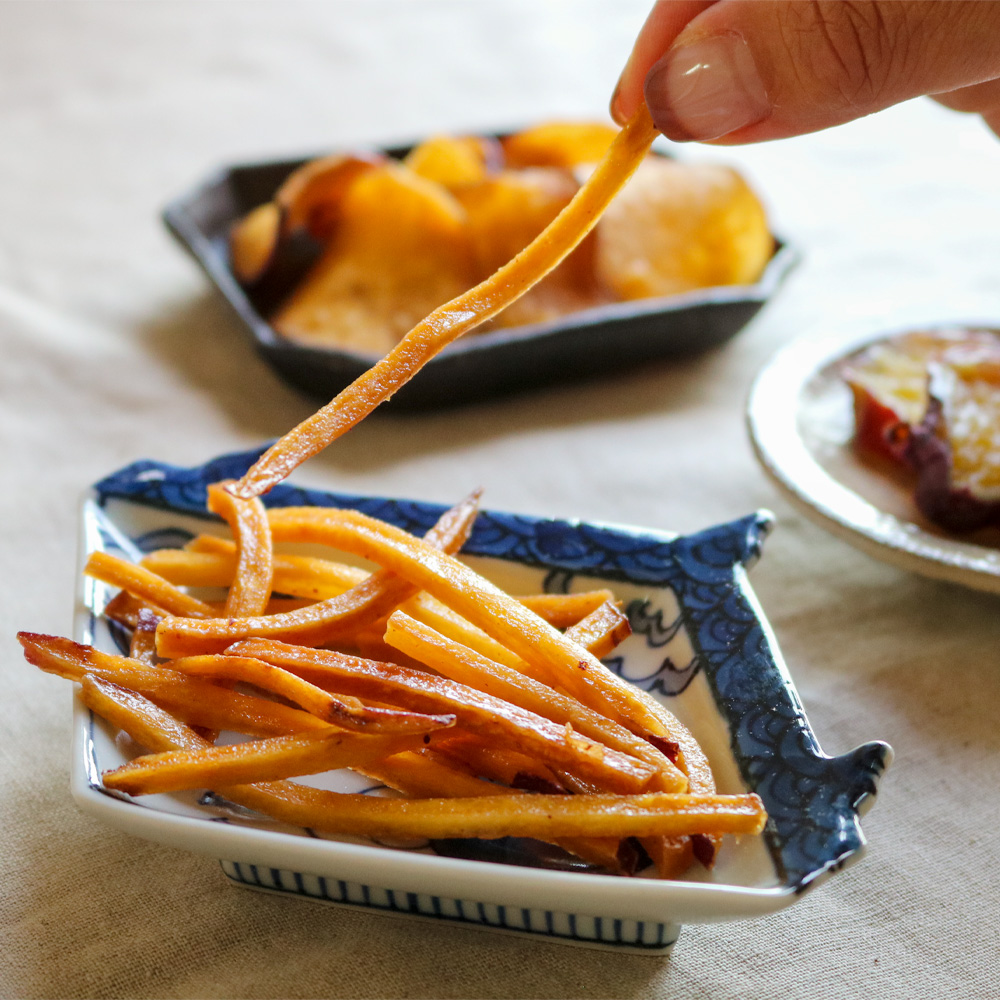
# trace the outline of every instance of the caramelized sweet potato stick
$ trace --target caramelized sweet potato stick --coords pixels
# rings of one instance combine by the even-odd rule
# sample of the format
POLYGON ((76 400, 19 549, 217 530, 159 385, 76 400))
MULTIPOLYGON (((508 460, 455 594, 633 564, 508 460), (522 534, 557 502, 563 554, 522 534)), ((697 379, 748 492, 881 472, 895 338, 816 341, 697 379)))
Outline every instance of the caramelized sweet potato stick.
MULTIPOLYGON (((398 609, 461 644, 475 650, 489 659, 504 664, 534 678, 537 673, 521 658, 426 592, 420 591, 398 609)), ((591 614, 605 602, 614 599, 610 591, 602 590, 577 594, 561 595, 527 595, 515 599, 558 629, 572 626, 591 614)), ((607 639, 594 637, 600 649, 605 649, 607 639)), ((588 640, 579 643, 597 656, 595 650, 589 649, 588 640)))
POLYGON ((391 664, 375 662, 331 651, 292 646, 266 639, 249 639, 231 646, 228 654, 259 658, 299 673, 319 684, 379 701, 388 701, 419 712, 454 714, 462 728, 531 754, 544 763, 576 773, 611 791, 630 793, 645 789, 656 770, 646 762, 605 746, 538 715, 454 681, 391 664))
POLYGON ((212 609, 205 603, 191 596, 145 568, 102 551, 94 551, 90 556, 84 568, 86 574, 125 591, 141 600, 162 608, 172 614, 205 618, 211 617, 212 609))
MULTIPOLYGON (((288 782, 282 789, 281 798, 271 799, 262 810, 279 820, 325 832, 381 838, 405 837, 460 838, 534 837, 545 840, 580 837, 672 836, 710 831, 716 834, 759 834, 767 818, 757 795, 697 795, 658 793, 625 796, 604 794, 581 796, 528 794, 517 796, 494 795, 475 798, 393 799, 354 794, 339 794, 288 782)), ((233 795, 233 788, 216 790, 246 806, 256 799, 253 809, 265 805, 259 796, 250 797, 245 790, 261 786, 238 786, 239 798, 233 795)))
POLYGON ((566 629, 579 623, 606 603, 614 601, 614 595, 611 590, 604 589, 595 591, 567 594, 546 594, 518 596, 517 600, 556 628, 566 629))
POLYGON ((632 633, 628 618, 612 600, 603 603, 584 618, 566 630, 566 637, 579 644, 599 659, 606 657, 623 641, 632 633))
MULTIPOLYGON (((553 771, 534 757, 508 746, 485 741, 481 736, 470 732, 459 732, 442 735, 426 753, 439 759, 443 758, 457 767, 463 768, 469 773, 493 783, 526 791, 538 791, 556 794, 567 792, 553 771)), ((439 792, 445 795, 452 794, 447 792, 439 792)))
POLYGON ((92 711, 128 734, 140 746, 150 751, 161 752, 178 749, 196 750, 206 748, 212 744, 196 733, 187 725, 139 693, 89 673, 80 676, 82 702, 92 711))
POLYGON ((421 734, 365 735, 344 732, 332 727, 326 731, 288 735, 224 746, 166 751, 140 757, 116 769, 104 772, 102 779, 104 786, 133 795, 140 795, 272 780, 345 768, 354 768, 422 745, 423 738, 421 734))
POLYGON ((27 661, 43 670, 79 682, 86 673, 141 694, 172 712, 185 723, 214 730, 230 730, 252 736, 271 736, 325 728, 327 724, 306 712, 275 702, 225 689, 209 682, 162 667, 150 667, 125 657, 115 656, 62 638, 22 632, 18 634, 27 661))
MULTIPOLYGON (((404 837, 471 837, 530 836, 545 839, 582 836, 672 836, 703 832, 743 834, 760 833, 767 818, 757 795, 697 796, 656 793, 633 796, 602 795, 588 796, 497 794, 474 798, 395 799, 330 792, 283 780, 267 782, 220 787, 214 790, 234 802, 292 824, 324 832, 383 838, 404 837)), ((120 698, 112 685, 104 686, 99 714, 154 751, 208 746, 197 734, 167 719, 150 704, 139 710, 137 696, 120 698)))
MULTIPOLYGON (((228 587, 234 579, 237 564, 235 543, 212 536, 198 536, 199 548, 167 549, 157 550, 143 557, 141 564, 175 585, 201 587, 228 587), (210 538, 211 548, 201 546, 210 538)), ((279 593, 314 600, 321 600, 338 595, 365 580, 371 574, 366 570, 309 556, 275 554, 273 558, 273 590, 279 593)))
MULTIPOLYGON (((339 596, 284 614, 237 619, 219 618, 200 620, 172 617, 163 619, 157 629, 157 650, 160 656, 171 657, 220 652, 233 642, 249 636, 268 637, 303 645, 318 645, 342 639, 389 613, 414 593, 417 587, 388 569, 381 569, 339 596)), ((477 514, 480 491, 476 491, 442 516, 423 541, 431 550, 457 551, 467 538, 477 514)))
POLYGON ((579 702, 501 664, 490 661, 474 651, 460 645, 400 612, 396 612, 389 619, 385 637, 386 642, 426 664, 442 675, 518 706, 562 725, 569 724, 576 731, 602 744, 645 761, 658 772, 649 787, 665 791, 686 791, 688 783, 686 776, 651 744, 579 702))
POLYGON ((220 680, 246 682, 291 701, 321 720, 351 731, 390 733, 424 733, 454 725, 455 719, 453 715, 431 715, 365 706, 359 699, 347 695, 337 697, 282 668, 252 657, 226 656, 215 654, 170 660, 171 668, 185 675, 220 680))
POLYGON ((657 133, 644 104, 616 137, 604 157, 565 208, 523 251, 483 282, 435 310, 404 337, 396 347, 319 411, 296 427, 269 449, 231 490, 244 499, 264 494, 302 463, 359 422, 406 383, 447 344, 502 311, 552 271, 592 230, 606 207, 645 157, 657 133))
MULTIPOLYGON (((460 760, 451 760, 439 752, 440 747, 430 750, 424 750, 419 753, 407 752, 390 757, 369 766, 359 768, 362 772, 413 798, 454 797, 474 797, 503 794, 525 794, 527 789, 510 787, 470 775, 460 760)), ((635 869, 634 852, 623 847, 623 842, 614 837, 604 838, 574 837, 553 840, 558 846, 590 863, 615 873, 632 874, 635 869)), ((468 746, 461 748, 466 763, 471 759, 468 746)), ((479 741, 476 748, 487 750, 479 741)), ((470 736, 464 743, 473 742, 470 736)))
MULTIPOLYGON (((352 511, 316 511, 303 508, 281 508, 268 512, 275 539, 322 541, 396 570, 471 622, 526 662, 528 675, 574 698, 666 752, 670 746, 692 792, 711 793, 716 788, 708 761, 693 735, 663 706, 649 694, 627 683, 571 639, 560 633, 463 564, 426 547, 411 536, 352 511)), ((718 843, 708 838, 698 840, 701 860, 710 865, 718 843)), ((656 851, 663 856, 663 870, 674 870, 677 851, 657 844, 656 851)), ((690 858, 690 844, 677 848, 690 858)))
POLYGON ((463 563, 399 529, 355 511, 289 507, 268 510, 274 540, 321 542, 370 560, 406 578, 468 620, 525 661, 533 669, 532 676, 572 696, 644 738, 675 739, 673 728, 681 725, 656 700, 607 669, 599 660, 463 563))
POLYGON ((234 576, 226 598, 225 613, 226 617, 246 617, 263 614, 270 598, 273 572, 271 535, 265 508, 259 499, 242 500, 223 490, 223 484, 210 484, 207 490, 207 508, 225 520, 233 534, 237 552, 237 563, 234 576))

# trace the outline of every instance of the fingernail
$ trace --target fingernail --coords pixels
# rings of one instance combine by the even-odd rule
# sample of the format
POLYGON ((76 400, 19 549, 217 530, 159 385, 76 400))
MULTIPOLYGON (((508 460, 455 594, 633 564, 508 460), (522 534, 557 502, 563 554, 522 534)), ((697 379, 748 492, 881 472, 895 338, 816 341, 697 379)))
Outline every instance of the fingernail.
POLYGON ((715 139, 767 118, 771 112, 771 105, 748 45, 739 34, 729 33, 702 39, 671 49, 652 67, 645 81, 645 98, 656 127, 671 139, 703 141, 715 139))

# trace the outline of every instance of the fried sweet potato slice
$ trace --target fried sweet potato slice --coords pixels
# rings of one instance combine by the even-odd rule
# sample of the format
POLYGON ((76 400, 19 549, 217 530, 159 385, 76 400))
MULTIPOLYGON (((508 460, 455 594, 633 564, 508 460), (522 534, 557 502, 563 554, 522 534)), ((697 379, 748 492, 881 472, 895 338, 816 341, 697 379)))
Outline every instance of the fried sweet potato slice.
POLYGON ((421 321, 381 360, 317 412, 287 433, 254 464, 233 491, 244 498, 263 494, 388 399, 446 345, 501 312, 554 269, 587 236, 617 192, 645 157, 657 132, 644 104, 633 119, 619 132, 606 155, 568 205, 532 243, 488 279, 434 310, 421 321))
POLYGON ((619 131, 613 126, 596 122, 554 122, 541 124, 506 137, 501 142, 508 165, 515 168, 540 167, 553 167, 570 168, 597 163, 605 154, 619 131))
POLYGON ((438 135, 425 139, 407 154, 402 162, 416 173, 453 191, 467 185, 481 181, 499 168, 503 159, 503 153, 499 143, 486 137, 438 135))
POLYGON ((346 199, 354 183, 375 167, 385 162, 385 156, 373 153, 355 153, 351 154, 337 154, 311 161, 294 171, 283 183, 272 200, 281 214, 283 235, 302 229, 318 240, 325 241, 331 238, 343 214, 346 199))
POLYGON ((775 249, 763 206, 740 175, 728 167, 703 164, 684 164, 653 155, 644 160, 604 216, 596 236, 595 266, 599 280, 624 300, 673 295, 705 287, 750 284, 757 280, 775 249))
MULTIPOLYGON (((479 277, 486 277, 523 250, 569 203, 580 186, 569 171, 552 168, 532 168, 527 170, 506 171, 455 192, 467 211, 471 246, 479 277)), ((604 298, 594 275, 592 242, 589 237, 546 277, 492 320, 494 326, 516 326, 556 319, 568 313, 598 305, 604 298)))
POLYGON ((281 211, 272 201, 255 208, 237 223, 232 229, 229 242, 230 264, 237 279, 241 284, 249 285, 259 280, 267 271, 277 251, 282 224, 281 211))
POLYGON ((321 258, 270 321, 279 333, 300 343, 351 349, 368 354, 388 352, 421 318, 468 287, 472 280, 465 212, 447 190, 397 163, 386 163, 355 181, 344 197, 338 224, 321 258))

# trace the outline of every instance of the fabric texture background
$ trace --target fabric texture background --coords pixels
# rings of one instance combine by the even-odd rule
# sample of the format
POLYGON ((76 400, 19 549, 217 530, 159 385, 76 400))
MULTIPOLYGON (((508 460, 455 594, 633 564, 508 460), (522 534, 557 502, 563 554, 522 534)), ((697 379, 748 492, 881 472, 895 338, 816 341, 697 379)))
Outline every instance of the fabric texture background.
POLYGON ((853 324, 882 329, 939 319, 1000 318, 1000 144, 976 121, 919 101, 828 133, 742 149, 679 148, 680 156, 738 164, 769 203, 775 229, 800 248, 804 260, 776 300, 730 345, 682 362, 450 412, 373 418, 300 471, 302 483, 448 502, 482 484, 489 507, 689 531, 766 506, 779 523, 752 577, 825 751, 839 754, 870 738, 888 740, 898 756, 865 823, 870 853, 781 914, 749 922, 685 927, 671 959, 611 954, 277 898, 231 888, 214 860, 146 843, 80 815, 69 796, 70 686, 25 665, 13 635, 19 629, 67 634, 72 624, 77 495, 93 480, 140 456, 187 465, 279 435, 313 408, 261 363, 236 322, 159 224, 161 206, 218 165, 412 137, 446 129, 493 129, 555 117, 600 117, 646 10, 646 3, 384 2, 360 3, 7 3, 0 7, 0 531, 3 704, 0 710, 0 995, 11 997, 348 997, 891 998, 992 996, 999 973, 1000 605, 997 598, 918 578, 876 562, 816 528, 783 502, 753 460, 742 413, 752 375, 784 342, 853 324))

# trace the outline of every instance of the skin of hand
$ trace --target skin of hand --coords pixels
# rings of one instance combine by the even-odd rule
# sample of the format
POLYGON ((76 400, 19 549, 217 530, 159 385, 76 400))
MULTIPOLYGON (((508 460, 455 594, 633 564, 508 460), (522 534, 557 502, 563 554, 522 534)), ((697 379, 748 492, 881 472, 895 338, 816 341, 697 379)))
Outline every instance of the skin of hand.
POLYGON ((657 128, 672 140, 741 144, 799 135, 841 124, 915 97, 929 95, 951 109, 980 114, 992 130, 1000 136, 1000 2, 994 0, 818 0, 658 0, 644 24, 612 98, 611 115, 622 125, 645 99, 657 128))

